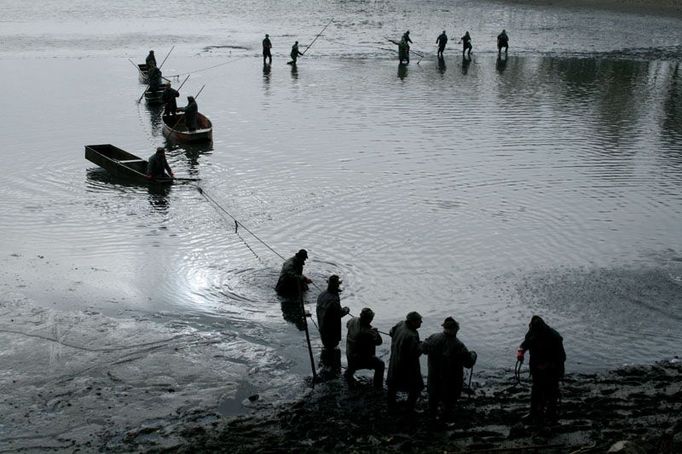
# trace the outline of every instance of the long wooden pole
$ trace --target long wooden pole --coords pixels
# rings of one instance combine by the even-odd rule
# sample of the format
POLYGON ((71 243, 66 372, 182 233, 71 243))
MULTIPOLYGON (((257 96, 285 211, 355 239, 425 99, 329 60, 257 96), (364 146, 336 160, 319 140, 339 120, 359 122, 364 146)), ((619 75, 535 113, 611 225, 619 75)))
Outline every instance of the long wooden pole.
POLYGON ((333 17, 325 26, 320 33, 318 33, 311 43, 310 43, 302 53, 303 54, 305 54, 307 51, 319 37, 333 21, 333 17))
POLYGON ((175 46, 172 46, 172 47, 164 59, 161 64, 158 68, 161 69, 161 68, 164 64, 168 57, 169 57, 175 46))
POLYGON ((307 344, 313 377, 312 384, 313 389, 318 378, 315 365, 313 352, 310 337, 307 320, 306 312, 304 304, 303 293, 301 283, 299 279, 298 287, 302 314, 304 320, 304 324, 307 344))

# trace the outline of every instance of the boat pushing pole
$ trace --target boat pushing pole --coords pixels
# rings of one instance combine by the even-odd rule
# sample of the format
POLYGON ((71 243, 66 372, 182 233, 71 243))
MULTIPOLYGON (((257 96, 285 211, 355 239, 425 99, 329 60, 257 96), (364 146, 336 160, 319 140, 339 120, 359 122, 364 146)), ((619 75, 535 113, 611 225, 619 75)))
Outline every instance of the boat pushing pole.
POLYGON ((334 19, 332 18, 325 26, 322 30, 323 31, 319 32, 313 40, 306 48, 302 53, 303 54, 305 54, 307 51, 319 37, 333 21, 334 19))
POLYGON ((306 310, 304 305, 303 292, 301 287, 301 283, 299 280, 298 287, 300 300, 300 304, 302 312, 302 316, 304 320, 304 324, 309 357, 310 360, 313 378, 312 383, 312 387, 314 388, 316 381, 317 383, 318 378, 315 365, 313 352, 310 337, 307 320, 306 310))
POLYGON ((158 68, 161 69, 161 68, 164 64, 168 57, 169 57, 175 46, 172 46, 172 47, 164 59, 161 64, 158 68))

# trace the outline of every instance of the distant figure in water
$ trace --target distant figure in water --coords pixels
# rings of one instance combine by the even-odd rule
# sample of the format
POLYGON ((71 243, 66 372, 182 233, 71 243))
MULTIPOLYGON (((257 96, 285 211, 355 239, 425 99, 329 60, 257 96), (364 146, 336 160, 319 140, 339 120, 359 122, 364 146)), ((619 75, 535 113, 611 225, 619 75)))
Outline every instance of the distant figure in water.
POLYGON ((525 351, 529 351, 530 355, 529 365, 532 378, 530 413, 524 417, 525 421, 535 424, 554 423, 557 418, 557 404, 559 396, 559 381, 564 375, 564 363, 566 359, 562 336, 558 332, 547 325, 541 317, 534 315, 529 324, 529 329, 517 351, 517 361, 523 363, 525 351))
POLYGON ((163 92, 162 99, 164 103, 164 114, 170 116, 176 116, 177 111, 177 107, 176 98, 179 97, 179 92, 168 85, 163 92))
POLYGON ((160 89, 162 85, 162 73, 160 69, 155 66, 151 66, 148 72, 149 91, 156 91, 160 89))
POLYGON ((507 31, 503 29, 501 33, 497 36, 497 39, 498 57, 501 53, 502 48, 504 48, 505 52, 505 56, 507 54, 509 38, 506 32, 507 31))
POLYGON ((298 41, 296 41, 291 50, 290 56, 292 60, 287 63, 294 65, 298 62, 297 61, 298 56, 303 56, 304 54, 299 51, 299 45, 298 41))
POLYGON ((269 60, 267 64, 271 64, 272 60, 271 50, 272 46, 272 44, 269 38, 269 34, 265 34, 265 37, 262 42, 263 56, 263 62, 264 66, 266 63, 266 59, 269 60))
POLYGON ((198 127, 198 106, 193 96, 187 96, 188 103, 186 107, 177 109, 185 113, 185 123, 189 131, 195 131, 198 127))
POLYGON ((355 384, 354 374, 357 370, 364 369, 374 370, 373 385, 375 389, 379 390, 383 389, 383 381, 385 366, 384 362, 376 356, 376 346, 382 345, 382 339, 377 329, 371 325, 375 315, 373 311, 369 308, 363 308, 359 316, 351 318, 347 323, 347 338, 346 351, 348 366, 344 376, 350 387, 355 384))
POLYGON ((460 41, 463 45, 463 56, 464 56, 466 52, 469 57, 472 49, 471 39, 470 35, 468 31, 464 33, 466 34, 461 37, 460 41))
POLYGON ((442 324, 443 329, 441 333, 433 334, 423 341, 421 346, 422 352, 428 355, 428 378, 427 382, 429 414, 435 419, 438 414, 438 409, 442 404, 442 416, 445 420, 450 418, 456 402, 462 392, 464 381, 464 368, 472 368, 477 358, 475 351, 469 351, 466 347, 457 337, 459 329, 459 323, 451 317, 447 317, 442 324))
POLYGON ((275 288, 277 293, 281 296, 289 298, 299 297, 303 291, 307 291, 308 285, 312 281, 303 274, 303 267, 308 257, 308 253, 305 249, 301 249, 292 257, 286 260, 282 266, 279 278, 275 288))
POLYGON ((158 147, 154 155, 149 158, 146 173, 147 178, 153 180, 169 178, 173 178, 174 175, 166 159, 164 147, 158 147))
POLYGON ((333 376, 338 376, 341 371, 341 354, 338 346, 341 339, 341 319, 351 311, 348 307, 341 307, 339 293, 341 292, 340 285, 342 282, 338 275, 331 275, 328 279, 328 285, 326 290, 320 293, 317 299, 316 313, 318 321, 320 336, 322 341, 323 347, 321 354, 321 364, 326 372, 333 376))
POLYGON ((403 40, 407 43, 412 43, 412 41, 409 35, 410 35, 410 31, 408 30, 403 34, 402 39, 403 40))
POLYGON ((150 50, 148 55, 146 58, 146 64, 148 67, 148 71, 151 67, 155 67, 158 65, 157 64, 153 50, 150 50))
POLYGON ((442 58, 448 38, 444 29, 443 32, 438 37, 436 41, 438 45, 438 49, 437 56, 440 58, 442 58))
POLYGON ((409 56, 410 52, 410 47, 408 43, 405 39, 401 39, 401 40, 398 44, 399 58, 399 62, 401 65, 404 64, 409 64, 410 58, 409 56))

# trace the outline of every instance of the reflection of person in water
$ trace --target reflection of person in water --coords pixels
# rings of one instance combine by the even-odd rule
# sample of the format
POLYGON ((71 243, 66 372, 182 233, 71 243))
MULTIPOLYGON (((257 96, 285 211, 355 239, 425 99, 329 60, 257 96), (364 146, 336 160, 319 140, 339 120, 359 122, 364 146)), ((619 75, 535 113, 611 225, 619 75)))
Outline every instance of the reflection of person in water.
POLYGON ((502 57, 498 55, 496 62, 496 68, 501 74, 506 68, 507 62, 506 55, 503 59, 502 57))
POLYGON ((398 67, 398 77, 402 80, 404 80, 407 75, 408 72, 407 65, 399 64, 398 67))
POLYGON ((297 328, 301 331, 305 330, 305 325, 303 308, 300 301, 287 299, 281 302, 281 307, 284 320, 294 324, 297 328))
POLYGON ((446 67, 445 60, 443 57, 439 57, 438 60, 438 69, 441 74, 442 74, 446 71, 446 67))
POLYGON ((471 61, 471 57, 464 57, 463 55, 462 62, 462 66, 461 70, 463 75, 466 75, 467 73, 472 60, 471 61))

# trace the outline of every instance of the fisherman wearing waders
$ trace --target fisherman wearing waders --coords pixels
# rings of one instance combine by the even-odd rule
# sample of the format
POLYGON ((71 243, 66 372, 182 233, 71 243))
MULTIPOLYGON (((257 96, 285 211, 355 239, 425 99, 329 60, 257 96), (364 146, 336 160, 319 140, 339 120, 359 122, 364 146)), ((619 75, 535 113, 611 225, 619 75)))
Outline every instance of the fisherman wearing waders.
POLYGON ((374 370, 373 385, 376 390, 382 390, 385 365, 383 361, 376 356, 376 346, 382 345, 382 339, 377 329, 371 326, 375 313, 369 308, 363 308, 359 316, 351 318, 347 323, 347 338, 346 351, 348 366, 344 376, 349 386, 353 386, 356 382, 354 378, 354 374, 357 370, 364 369, 374 370))
POLYGON ((406 320, 399 322, 388 332, 391 337, 391 351, 387 379, 387 396, 389 408, 395 408, 397 393, 399 391, 408 393, 407 404, 408 411, 414 411, 419 394, 424 387, 420 366, 419 357, 421 353, 418 330, 422 323, 422 316, 416 312, 411 312, 406 315, 406 320))
POLYGON ((445 30, 443 30, 442 34, 438 36, 436 42, 438 45, 438 50, 437 55, 438 59, 443 58, 443 54, 446 44, 448 40, 445 30))
POLYGON ((195 131, 198 127, 198 106, 193 96, 187 96, 188 105, 178 110, 185 112, 185 123, 189 131, 195 131))
POLYGON ((501 33, 497 36, 497 39, 498 57, 501 53, 502 48, 504 48, 505 52, 505 56, 506 56, 508 49, 508 44, 509 38, 506 32, 507 31, 503 29, 501 33))
POLYGON ((286 260, 282 266, 279 278, 275 288, 278 295, 288 298, 300 297, 300 293, 308 290, 308 284, 313 282, 303 274, 303 267, 308 257, 308 253, 305 249, 301 249, 292 257, 286 260))
POLYGON ((463 45, 463 58, 465 55, 466 52, 469 58, 472 48, 471 39, 470 35, 468 31, 466 31, 464 36, 461 37, 460 41, 463 45))
POLYGON ((517 361, 523 363, 525 351, 529 351, 530 355, 529 365, 532 378, 530 413, 522 419, 528 423, 541 425, 555 422, 558 416, 557 407, 560 392, 559 387, 559 381, 564 375, 564 364, 566 357, 563 345, 563 338, 558 332, 547 325, 541 317, 534 315, 529 324, 529 329, 517 351, 517 361))
POLYGON ((146 58, 146 64, 148 68, 148 70, 152 68, 152 67, 156 67, 157 65, 155 57, 154 52, 153 50, 150 50, 148 55, 146 58))
POLYGON ((321 364, 325 371, 330 373, 333 377, 341 374, 341 353, 338 347, 341 339, 341 319, 351 311, 348 307, 341 307, 339 294, 341 281, 338 275, 331 275, 328 279, 328 284, 327 289, 318 295, 316 310, 320 334, 323 346, 321 357, 321 364))
POLYGON ((153 155, 148 159, 148 163, 146 171, 146 177, 151 180, 170 178, 175 177, 166 159, 164 147, 158 147, 154 155, 153 155))
POLYGON ((291 50, 290 56, 292 60, 293 61, 287 62, 290 64, 295 65, 297 61, 298 56, 303 56, 304 54, 299 51, 299 45, 298 41, 296 41, 291 50))
POLYGON ((266 59, 269 60, 267 64, 271 64, 272 60, 271 50, 272 46, 272 44, 269 38, 269 34, 266 34, 265 37, 262 42, 263 56, 263 62, 264 66, 266 63, 266 59))
POLYGON ((442 324, 443 329, 441 333, 433 334, 423 341, 421 346, 422 352, 428 355, 428 376, 427 383, 429 414, 435 420, 438 416, 438 409, 442 404, 442 419, 449 419, 452 415, 456 401, 461 395, 464 382, 464 368, 473 368, 478 355, 473 351, 469 351, 466 347, 457 337, 459 326, 458 322, 451 317, 447 317, 442 324))

